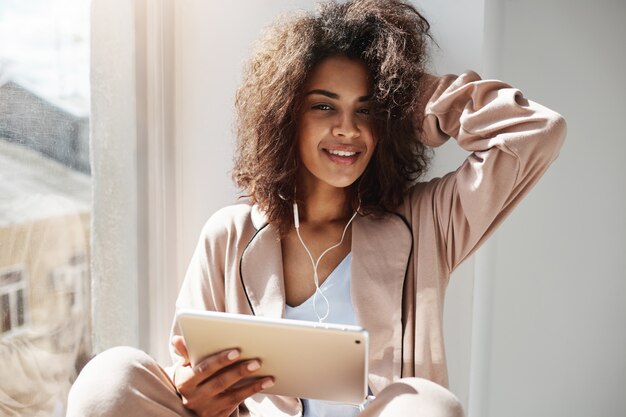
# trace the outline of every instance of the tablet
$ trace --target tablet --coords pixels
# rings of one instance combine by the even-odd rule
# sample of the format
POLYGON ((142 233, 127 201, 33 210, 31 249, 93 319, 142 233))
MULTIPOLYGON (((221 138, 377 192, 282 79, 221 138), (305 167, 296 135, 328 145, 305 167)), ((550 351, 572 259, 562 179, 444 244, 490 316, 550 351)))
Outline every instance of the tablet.
POLYGON ((240 348, 242 359, 260 358, 263 366, 254 376, 273 376, 276 384, 262 393, 264 393, 350 404, 361 404, 367 396, 368 354, 368 333, 362 327, 285 319, 275 319, 228 313, 188 310, 177 311, 177 319, 187 346, 190 362, 194 366, 208 355, 231 348, 240 348))

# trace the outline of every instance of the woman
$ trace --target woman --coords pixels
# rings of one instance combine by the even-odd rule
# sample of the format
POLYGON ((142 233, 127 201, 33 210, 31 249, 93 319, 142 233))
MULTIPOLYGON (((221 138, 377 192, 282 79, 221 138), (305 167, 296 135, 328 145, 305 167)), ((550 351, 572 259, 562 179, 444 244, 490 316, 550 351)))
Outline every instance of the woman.
POLYGON ((536 182, 557 155, 565 134, 565 123, 558 114, 524 98, 520 91, 498 81, 485 81, 473 72, 438 78, 424 73, 430 25, 412 6, 401 1, 355 0, 342 4, 326 3, 318 14, 297 16, 273 25, 248 65, 237 99, 238 143, 234 177, 251 201, 228 207, 213 215, 204 228, 177 301, 177 307, 358 324, 370 331, 369 387, 375 399, 361 409, 262 394, 274 382, 270 376, 233 388, 244 377, 263 371, 260 360, 241 361, 237 347, 210 357, 194 368, 189 365, 184 341, 175 325, 172 338, 176 364, 165 373, 152 359, 135 350, 117 349, 100 354, 81 374, 70 397, 70 415, 118 415, 122 414, 226 416, 244 410, 259 416, 387 415, 462 416, 459 403, 448 390, 442 324, 444 294, 451 271, 476 250, 536 182), (451 136, 471 154, 456 171, 428 182, 416 182, 428 166, 428 148, 441 145, 451 136), (123 369, 118 380, 97 399, 91 393, 100 369, 123 369), (91 400, 77 400, 87 390, 91 400))

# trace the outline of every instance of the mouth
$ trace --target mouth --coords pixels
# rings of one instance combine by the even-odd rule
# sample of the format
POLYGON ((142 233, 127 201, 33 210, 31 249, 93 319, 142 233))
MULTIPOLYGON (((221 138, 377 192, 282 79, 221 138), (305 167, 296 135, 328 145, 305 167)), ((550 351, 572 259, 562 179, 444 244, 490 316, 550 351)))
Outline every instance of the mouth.
POLYGON ((350 165, 356 162, 361 152, 354 149, 330 149, 324 148, 323 150, 327 157, 332 161, 339 164, 344 165, 350 165))
POLYGON ((350 157, 355 155, 359 152, 352 151, 332 150, 326 150, 329 154, 344 157, 350 157))

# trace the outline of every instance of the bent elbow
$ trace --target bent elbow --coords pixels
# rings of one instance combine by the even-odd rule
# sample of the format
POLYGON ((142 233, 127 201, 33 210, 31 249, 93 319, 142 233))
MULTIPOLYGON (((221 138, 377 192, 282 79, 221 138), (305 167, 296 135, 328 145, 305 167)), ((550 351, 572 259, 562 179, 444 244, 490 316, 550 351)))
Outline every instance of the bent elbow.
POLYGON ((555 160, 559 156, 560 150, 565 140, 567 133, 567 123, 564 117, 560 114, 556 112, 552 112, 553 114, 547 126, 546 131, 546 140, 550 142, 550 148, 552 152, 551 162, 555 160))

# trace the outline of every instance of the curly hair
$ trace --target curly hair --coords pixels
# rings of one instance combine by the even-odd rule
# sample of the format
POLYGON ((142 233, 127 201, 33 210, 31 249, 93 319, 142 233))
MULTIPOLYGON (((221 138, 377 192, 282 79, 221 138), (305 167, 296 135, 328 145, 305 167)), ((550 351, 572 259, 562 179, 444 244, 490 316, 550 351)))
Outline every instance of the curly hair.
POLYGON ((420 98, 420 79, 424 73, 431 36, 429 23, 413 6, 403 0, 354 0, 343 3, 324 2, 316 13, 305 13, 278 20, 266 31, 244 71, 243 80, 235 99, 237 142, 233 179, 267 215, 270 223, 277 224, 283 235, 293 224, 291 211, 295 196, 297 163, 296 124, 302 89, 313 68, 327 57, 340 55, 362 60, 369 70, 373 84, 373 126, 377 144, 371 160, 358 185, 351 185, 354 207, 356 198, 361 201, 361 214, 381 214, 398 206, 407 190, 427 168, 430 154, 419 139, 422 119, 416 111, 420 98))

